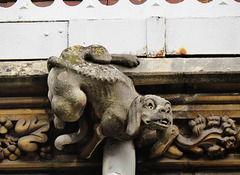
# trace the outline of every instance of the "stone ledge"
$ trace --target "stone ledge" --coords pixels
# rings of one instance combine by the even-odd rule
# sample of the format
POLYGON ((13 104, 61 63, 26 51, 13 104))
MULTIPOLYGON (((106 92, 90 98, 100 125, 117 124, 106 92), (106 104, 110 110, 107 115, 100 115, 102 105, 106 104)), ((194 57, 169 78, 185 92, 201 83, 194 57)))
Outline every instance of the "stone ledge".
POLYGON ((0 62, 0 78, 24 78, 34 76, 45 76, 48 74, 47 67, 47 61, 45 60, 41 61, 4 61, 0 62))
MULTIPOLYGON (((225 58, 159 58, 157 59, 141 58, 140 61, 141 64, 135 68, 127 68, 120 66, 115 66, 120 70, 126 74, 133 79, 135 85, 145 85, 168 84, 173 84, 196 83, 207 83, 211 82, 218 83, 240 83, 240 57, 227 57, 225 58)), ((47 68, 47 60, 42 60, 40 61, 4 61, 0 62, 0 79, 6 79, 19 78, 39 77, 46 78, 48 73, 47 68)))

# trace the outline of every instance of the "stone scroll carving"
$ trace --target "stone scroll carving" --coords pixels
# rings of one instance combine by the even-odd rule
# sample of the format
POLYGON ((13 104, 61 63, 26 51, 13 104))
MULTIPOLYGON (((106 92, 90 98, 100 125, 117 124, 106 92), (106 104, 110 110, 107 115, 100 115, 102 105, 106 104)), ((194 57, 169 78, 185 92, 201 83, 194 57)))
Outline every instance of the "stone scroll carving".
POLYGON ((213 116, 205 117, 200 115, 194 119, 189 121, 189 127, 191 128, 192 134, 191 136, 184 136, 180 134, 177 128, 175 128, 175 132, 177 136, 176 136, 171 145, 167 145, 165 154, 154 154, 154 157, 158 157, 164 155, 168 157, 175 158, 181 158, 185 153, 189 152, 193 153, 197 155, 202 155, 207 154, 209 158, 215 159, 220 158, 225 155, 226 151, 232 149, 239 147, 240 139, 240 129, 236 126, 235 121, 227 116, 217 116, 211 115, 213 116))
MULTIPOLYGON (((46 148, 38 145, 39 143, 43 143, 47 142, 48 138, 46 134, 50 127, 50 125, 49 121, 44 119, 40 120, 39 121, 36 117, 32 117, 27 120, 23 119, 18 120, 15 124, 15 122, 10 120, 6 117, 0 117, 0 160, 7 159, 12 160, 16 160, 21 157, 22 154, 34 155, 36 159, 36 157, 44 157, 43 153, 42 152, 47 149, 51 149, 51 146, 47 146, 46 148)), ((49 154, 48 157, 46 155, 45 158, 50 158, 49 154)))
POLYGON ((189 138, 184 137, 180 135, 177 137, 176 141, 176 145, 185 150, 187 150, 200 155, 205 153, 211 158, 216 158, 216 157, 224 155, 225 151, 229 149, 236 148, 236 147, 239 143, 238 132, 239 134, 239 128, 236 127, 235 122, 235 121, 230 118, 226 116, 221 117, 219 116, 214 116, 204 117, 200 115, 195 119, 190 121, 189 125, 192 130, 193 135, 189 138))
POLYGON ((64 50, 59 58, 55 57, 50 57, 48 61, 49 74, 48 79, 49 92, 48 96, 51 103, 52 109, 55 116, 54 121, 55 128, 62 129, 65 127, 65 122, 79 122, 79 130, 74 133, 69 133, 58 136, 55 141, 55 147, 61 151, 65 145, 69 144, 78 143, 79 154, 83 158, 90 158, 93 152, 103 139, 107 137, 123 141, 131 140, 138 138, 138 144, 140 147, 149 143, 153 143, 160 139, 162 143, 166 143, 171 136, 172 130, 172 114, 170 102, 158 96, 152 95, 148 95, 142 96, 136 92, 132 80, 109 63, 132 67, 136 67, 139 63, 137 57, 130 55, 123 55, 110 54, 103 46, 93 45, 88 47, 76 46, 71 47, 64 50), (145 139, 145 133, 151 131, 151 138, 145 139))

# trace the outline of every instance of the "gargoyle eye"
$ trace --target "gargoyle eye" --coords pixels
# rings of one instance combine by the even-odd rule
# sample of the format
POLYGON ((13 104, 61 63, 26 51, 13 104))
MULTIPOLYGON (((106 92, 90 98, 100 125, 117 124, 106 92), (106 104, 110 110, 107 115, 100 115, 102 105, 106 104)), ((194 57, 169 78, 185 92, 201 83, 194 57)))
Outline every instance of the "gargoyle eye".
POLYGON ((153 106, 149 105, 148 108, 149 109, 153 109, 153 106))
POLYGON ((146 104, 145 102, 146 105, 145 105, 147 109, 151 110, 155 108, 155 105, 153 101, 151 100, 147 100, 146 104))

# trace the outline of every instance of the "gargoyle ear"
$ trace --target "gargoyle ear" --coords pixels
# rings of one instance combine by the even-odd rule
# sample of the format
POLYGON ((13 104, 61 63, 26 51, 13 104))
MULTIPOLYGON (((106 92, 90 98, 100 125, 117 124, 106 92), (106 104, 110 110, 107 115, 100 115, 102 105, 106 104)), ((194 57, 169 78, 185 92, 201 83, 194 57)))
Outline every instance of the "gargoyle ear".
POLYGON ((141 120, 141 102, 142 96, 139 96, 135 98, 131 104, 129 110, 127 118, 127 124, 126 133, 130 136, 134 136, 139 132, 141 120))

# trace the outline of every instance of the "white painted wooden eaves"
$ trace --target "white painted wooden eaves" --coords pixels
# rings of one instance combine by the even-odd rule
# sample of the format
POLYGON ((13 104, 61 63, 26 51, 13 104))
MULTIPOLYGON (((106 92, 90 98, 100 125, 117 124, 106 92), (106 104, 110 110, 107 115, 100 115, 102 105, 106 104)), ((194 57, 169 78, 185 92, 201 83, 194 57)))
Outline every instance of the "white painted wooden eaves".
POLYGON ((240 54, 240 4, 233 0, 215 0, 209 3, 201 3, 196 0, 186 0, 181 3, 175 4, 171 4, 163 0, 147 0, 143 5, 134 5, 128 0, 121 0, 116 4, 112 6, 107 6, 103 5, 97 0, 85 0, 75 7, 68 6, 61 0, 55 0, 51 6, 47 7, 37 7, 29 0, 18 0, 14 5, 8 8, 0 7, 0 58, 46 58, 53 55, 58 56, 62 50, 66 47, 79 44, 85 46, 92 44, 100 44, 104 46, 112 53, 129 53, 141 56, 156 57, 168 55, 182 54, 197 55, 236 54, 240 54))

